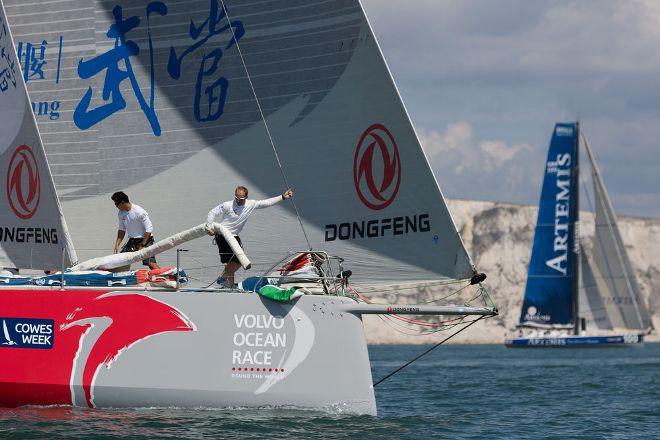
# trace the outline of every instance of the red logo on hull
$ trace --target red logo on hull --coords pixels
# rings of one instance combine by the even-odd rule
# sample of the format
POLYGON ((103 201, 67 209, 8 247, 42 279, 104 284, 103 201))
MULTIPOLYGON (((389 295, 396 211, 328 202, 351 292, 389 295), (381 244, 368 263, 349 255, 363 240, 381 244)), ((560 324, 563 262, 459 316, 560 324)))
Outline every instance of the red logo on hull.
POLYGON ((10 160, 7 173, 6 186, 7 196, 10 207, 17 216, 22 219, 29 219, 35 214, 39 205, 40 197, 40 176, 36 159, 30 147, 21 144, 15 151, 10 160))
POLYGON ((401 166, 398 148, 393 137, 387 128, 381 124, 375 124, 366 129, 361 137, 356 149, 354 159, 354 182, 357 193, 361 201, 372 210, 380 210, 390 205, 395 198, 398 191, 401 179, 401 166))
POLYGON ((0 394, 0 407, 12 407, 26 405, 41 405, 68 404, 94 406, 94 389, 96 380, 103 369, 108 369, 124 352, 145 339, 167 332, 194 331, 194 324, 175 308, 165 303, 142 294, 93 290, 70 291, 60 294, 41 292, 37 290, 0 290, 0 307, 6 316, 24 316, 53 319, 55 323, 53 349, 43 349, 0 348, 0 381, 3 390, 0 394))

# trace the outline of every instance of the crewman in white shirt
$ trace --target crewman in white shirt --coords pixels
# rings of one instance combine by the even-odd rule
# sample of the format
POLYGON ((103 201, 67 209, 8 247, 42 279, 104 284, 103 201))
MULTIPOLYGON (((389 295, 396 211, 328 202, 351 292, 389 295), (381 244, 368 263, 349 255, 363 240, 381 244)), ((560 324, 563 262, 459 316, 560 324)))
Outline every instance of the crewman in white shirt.
MULTIPOLYGON (((118 228, 116 241, 114 247, 114 253, 135 252, 154 243, 154 239, 152 235, 153 227, 148 214, 143 208, 136 204, 130 202, 128 196, 123 192, 119 191, 114 193, 111 198, 118 210, 118 228), (126 234, 128 234, 128 240, 124 246, 120 250, 120 246, 126 234)), ((148 266, 151 270, 159 268, 157 264, 154 255, 142 261, 143 265, 148 266)))
POLYGON ((269 207, 274 205, 293 196, 293 192, 290 188, 282 194, 265 200, 248 200, 248 189, 243 186, 238 186, 235 190, 235 195, 234 200, 227 201, 215 207, 208 213, 206 225, 208 235, 215 236, 215 241, 218 247, 221 261, 225 266, 223 273, 216 281, 221 287, 234 287, 234 274, 240 267, 239 261, 222 235, 216 234, 212 227, 215 217, 219 215, 223 217, 220 224, 226 228, 233 234, 240 245, 242 245, 239 235, 248 218, 254 210, 269 207))

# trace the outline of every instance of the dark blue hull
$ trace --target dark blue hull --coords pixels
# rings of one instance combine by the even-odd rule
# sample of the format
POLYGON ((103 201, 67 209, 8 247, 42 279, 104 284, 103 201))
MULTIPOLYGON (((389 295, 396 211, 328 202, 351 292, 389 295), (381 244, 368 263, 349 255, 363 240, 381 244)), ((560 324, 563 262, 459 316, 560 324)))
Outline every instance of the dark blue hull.
POLYGON ((553 347, 557 348, 570 347, 591 347, 614 346, 625 346, 639 344, 643 343, 643 335, 633 334, 621 334, 623 335, 601 336, 553 336, 531 337, 523 337, 508 339, 505 342, 505 346, 513 348, 544 347, 553 347))

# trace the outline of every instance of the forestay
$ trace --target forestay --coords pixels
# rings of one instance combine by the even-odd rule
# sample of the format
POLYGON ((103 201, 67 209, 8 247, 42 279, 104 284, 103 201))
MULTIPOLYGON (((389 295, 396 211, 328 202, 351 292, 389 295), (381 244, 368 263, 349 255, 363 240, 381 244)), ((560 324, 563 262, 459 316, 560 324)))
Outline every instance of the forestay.
POLYGON ((64 264, 68 266, 77 260, 64 220, 44 150, 31 109, 22 71, 14 47, 4 7, 0 1, 0 185, 4 186, 0 194, 0 267, 43 269, 58 269, 64 264))
MULTIPOLYGON (((90 258, 108 252, 116 226, 116 213, 108 195, 121 189, 151 213, 156 239, 169 236, 201 222, 212 205, 231 198, 236 184, 248 186, 252 199, 280 194, 285 188, 248 80, 248 73, 263 110, 313 248, 342 256, 354 274, 352 281, 372 284, 452 278, 469 279, 474 271, 361 6, 357 0, 286 0, 224 1, 232 21, 228 21, 219 0, 103 1, 62 0, 50 5, 47 11, 38 3, 7 0, 9 19, 17 23, 18 40, 24 56, 29 45, 34 59, 46 62, 38 72, 28 66, 26 74, 67 218, 82 258, 90 258), (241 49, 247 69, 243 66, 237 47, 241 49)), ((241 235, 248 255, 255 263, 272 262, 289 251, 308 247, 289 201, 255 214, 241 235)), ((206 239, 188 246, 202 265, 218 265, 217 256, 206 239)))

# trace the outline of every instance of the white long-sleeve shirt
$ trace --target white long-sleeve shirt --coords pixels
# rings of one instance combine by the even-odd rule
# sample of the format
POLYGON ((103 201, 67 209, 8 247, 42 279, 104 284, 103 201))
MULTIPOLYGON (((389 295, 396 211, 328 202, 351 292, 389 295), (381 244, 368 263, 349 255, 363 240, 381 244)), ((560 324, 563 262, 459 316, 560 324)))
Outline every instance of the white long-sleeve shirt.
POLYGON ((216 216, 222 215, 222 221, 219 223, 230 231, 234 235, 239 235, 247 220, 254 210, 272 206, 284 200, 281 195, 263 200, 246 200, 244 205, 238 205, 235 199, 232 201, 226 201, 215 207, 208 213, 206 225, 210 229, 216 216))
POLYGON ((126 231, 128 238, 142 238, 145 232, 153 233, 153 227, 148 214, 143 208, 133 202, 129 211, 118 210, 118 218, 119 222, 118 229, 122 231, 126 231))

